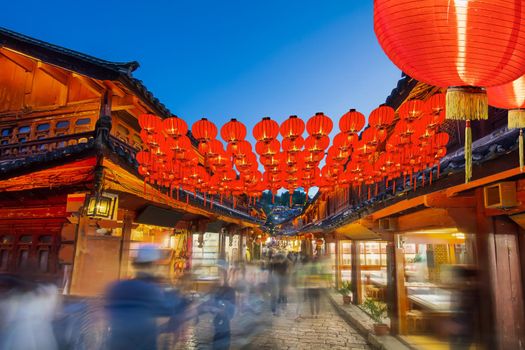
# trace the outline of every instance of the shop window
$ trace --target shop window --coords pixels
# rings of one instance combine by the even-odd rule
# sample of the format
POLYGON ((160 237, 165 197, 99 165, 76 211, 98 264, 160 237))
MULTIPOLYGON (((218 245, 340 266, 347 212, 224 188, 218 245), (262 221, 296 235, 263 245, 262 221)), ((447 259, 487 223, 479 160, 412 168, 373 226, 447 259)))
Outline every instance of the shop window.
POLYGON ((24 249, 19 252, 18 267, 20 268, 24 268, 28 266, 29 256, 29 250, 25 249, 24 249))
POLYGON ((18 134, 25 134, 30 133, 31 129, 31 127, 29 126, 22 126, 18 128, 18 134))
POLYGON ((65 129, 69 128, 70 122, 67 120, 62 120, 64 121, 60 121, 56 123, 56 129, 65 129))
POLYGON ((47 250, 40 250, 38 256, 38 266, 40 271, 43 272, 48 272, 49 264, 49 251, 47 250))
POLYGON ((49 123, 45 123, 43 124, 39 124, 36 129, 38 133, 39 132, 42 132, 49 131, 50 127, 50 124, 49 123))
POLYGON ((13 128, 5 128, 1 130, 1 137, 10 137, 12 133, 13 128))
POLYGON ((4 250, 0 250, 0 270, 7 270, 8 266, 9 259, 10 255, 10 251, 6 249, 2 249, 4 250))
POLYGON ((47 244, 51 244, 52 242, 52 236, 50 235, 43 235, 38 238, 38 242, 40 243, 47 244))
POLYGON ((78 119, 75 124, 76 126, 80 126, 89 125, 91 123, 91 119, 89 118, 80 118, 82 119, 78 119))
POLYGON ((2 142, 1 140, 1 145, 5 145, 9 144, 9 141, 7 140, 3 140, 2 142))
POLYGON ((28 140, 24 137, 20 138, 17 140, 22 143, 27 141, 28 140))
POLYGON ((23 244, 31 244, 32 242, 32 236, 30 235, 24 235, 20 237, 19 242, 23 244))

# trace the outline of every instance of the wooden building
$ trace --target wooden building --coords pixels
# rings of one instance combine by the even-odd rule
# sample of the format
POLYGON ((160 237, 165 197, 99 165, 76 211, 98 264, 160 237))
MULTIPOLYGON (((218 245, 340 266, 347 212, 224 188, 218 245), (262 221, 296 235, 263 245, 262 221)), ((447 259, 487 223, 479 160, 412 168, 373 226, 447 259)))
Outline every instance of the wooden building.
MULTIPOLYGON (((337 286, 344 280, 352 281, 353 302, 360 305, 367 297, 388 304, 391 332, 416 346, 421 339, 439 344, 448 340, 447 323, 455 311, 451 297, 455 290, 452 274, 458 266, 476 269, 477 279, 463 280, 460 287, 467 289, 474 285, 479 298, 475 341, 489 349, 523 349, 525 345, 525 316, 524 299, 525 263, 525 174, 519 170, 517 132, 506 128, 506 111, 490 108, 488 121, 473 122, 473 180, 464 184, 463 123, 447 121, 443 127, 449 134, 448 155, 441 161, 441 176, 436 180, 437 174, 434 168, 434 183, 422 185, 420 177, 417 189, 399 183, 396 192, 382 190, 376 197, 368 199, 349 189, 340 190, 328 196, 319 195, 304 210, 296 228, 297 233, 312 233, 327 240, 327 254, 331 255, 334 266, 334 279, 337 286)), ((387 104, 397 109, 405 100, 416 97, 424 100, 437 89, 404 76, 387 100, 387 104)))
MULTIPOLYGON (((219 255, 224 256, 224 243, 235 234, 246 238, 261 222, 248 208, 241 205, 234 209, 227 204, 214 203, 213 211, 201 197, 179 190, 179 201, 143 182, 137 171, 136 153, 142 146, 138 116, 142 113, 152 113, 164 118, 172 115, 132 73, 139 67, 137 62, 119 63, 109 62, 0 28, 0 273, 30 274, 32 278, 53 281, 72 294, 100 294, 109 281, 129 275, 129 258, 138 242, 154 242, 167 248, 166 265, 171 277, 189 266, 194 233, 215 232, 219 234, 219 255)), ((246 245, 246 239, 238 239, 239 245, 246 245)))

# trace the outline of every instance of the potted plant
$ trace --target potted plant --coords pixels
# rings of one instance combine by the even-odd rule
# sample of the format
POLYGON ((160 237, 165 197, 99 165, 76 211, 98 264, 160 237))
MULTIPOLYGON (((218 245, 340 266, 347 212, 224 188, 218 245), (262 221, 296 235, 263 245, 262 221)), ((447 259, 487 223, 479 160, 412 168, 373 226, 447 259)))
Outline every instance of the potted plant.
POLYGON ((385 303, 368 298, 367 298, 363 304, 363 307, 371 317, 374 321, 374 333, 379 336, 388 334, 388 326, 383 323, 383 318, 384 319, 386 315, 387 307, 385 303))
POLYGON ((350 304, 351 300, 351 295, 350 297, 352 290, 352 286, 350 281, 343 281, 341 287, 338 291, 343 297, 343 304, 347 305, 350 304))

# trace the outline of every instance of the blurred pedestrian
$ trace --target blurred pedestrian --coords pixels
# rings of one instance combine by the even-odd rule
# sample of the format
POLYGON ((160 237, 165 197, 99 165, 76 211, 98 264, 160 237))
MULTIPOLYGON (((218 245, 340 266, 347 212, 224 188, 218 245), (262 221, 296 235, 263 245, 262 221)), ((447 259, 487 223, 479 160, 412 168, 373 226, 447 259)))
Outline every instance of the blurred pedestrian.
POLYGON ((478 293, 477 282, 477 272, 473 267, 458 265, 453 267, 453 285, 452 300, 453 314, 451 322, 450 341, 450 349, 457 350, 469 349, 475 341, 477 322, 479 316, 478 307, 480 300, 478 293))
POLYGON ((287 292, 289 281, 289 268, 288 261, 282 252, 274 256, 270 264, 269 284, 271 291, 271 308, 272 312, 276 317, 279 313, 277 309, 277 305, 280 304, 285 307, 287 303, 287 292))
POLYGON ((52 322, 56 313, 59 300, 57 286, 33 282, 30 278, 22 278, 18 276, 3 275, 0 279, 0 349, 5 350, 54 350, 58 348, 52 326, 52 322))
POLYGON ((169 297, 163 290, 156 275, 157 269, 156 263, 161 257, 159 249, 153 245, 143 245, 139 249, 133 264, 137 274, 134 279, 119 281, 112 285, 107 292, 106 299, 106 307, 109 314, 110 331, 108 343, 109 350, 122 350, 126 349, 148 350, 157 349, 157 339, 159 331, 157 325, 157 318, 172 316, 178 311, 177 306, 181 304, 181 300, 172 293, 169 297))
POLYGON ((308 300, 309 300, 311 316, 317 318, 320 312, 320 301, 322 289, 325 288, 326 284, 324 279, 325 275, 323 271, 323 267, 320 262, 318 257, 314 256, 314 257, 310 262, 306 264, 305 271, 305 276, 304 281, 308 300))
POLYGON ((212 304, 209 310, 214 314, 213 323, 214 327, 213 348, 215 350, 226 350, 230 348, 231 338, 231 330, 230 323, 235 313, 236 298, 235 289, 228 285, 228 280, 227 271, 223 269, 219 269, 220 277, 220 285, 213 290, 212 304))

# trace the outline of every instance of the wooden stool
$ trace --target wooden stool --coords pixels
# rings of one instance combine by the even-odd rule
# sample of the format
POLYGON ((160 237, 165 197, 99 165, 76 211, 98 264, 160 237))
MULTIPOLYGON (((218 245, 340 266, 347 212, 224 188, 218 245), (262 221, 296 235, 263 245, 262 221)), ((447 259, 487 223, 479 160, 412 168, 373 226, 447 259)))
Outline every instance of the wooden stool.
POLYGON ((381 294, 381 290, 379 288, 372 286, 367 286, 366 291, 367 296, 372 298, 378 301, 381 294))
POLYGON ((426 329, 425 320, 424 314, 421 311, 417 310, 411 310, 406 313, 407 320, 407 324, 408 332, 411 333, 418 333, 422 332, 426 329))

